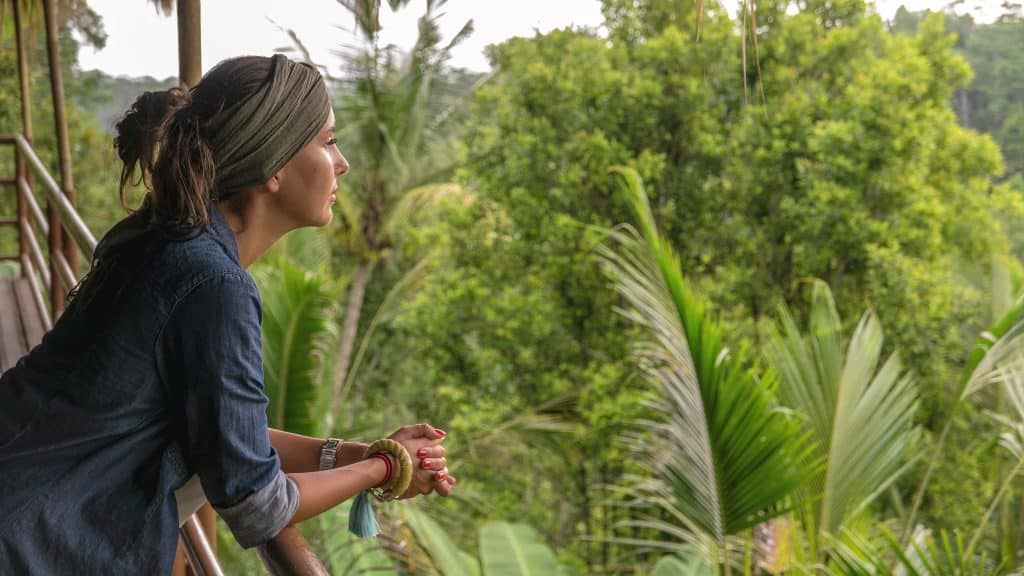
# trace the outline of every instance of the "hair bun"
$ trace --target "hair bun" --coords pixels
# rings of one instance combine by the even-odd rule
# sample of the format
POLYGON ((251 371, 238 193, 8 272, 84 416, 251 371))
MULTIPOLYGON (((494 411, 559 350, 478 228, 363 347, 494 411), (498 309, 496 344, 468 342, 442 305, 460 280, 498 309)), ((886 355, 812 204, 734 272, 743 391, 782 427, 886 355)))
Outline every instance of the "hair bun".
POLYGON ((123 164, 120 185, 122 192, 127 185, 135 186, 142 182, 149 189, 152 170, 159 141, 164 124, 171 114, 189 104, 191 100, 189 91, 179 87, 174 87, 167 90, 144 92, 134 101, 116 125, 116 135, 113 143, 116 151, 123 164), (135 173, 138 168, 139 174, 136 179, 135 173))

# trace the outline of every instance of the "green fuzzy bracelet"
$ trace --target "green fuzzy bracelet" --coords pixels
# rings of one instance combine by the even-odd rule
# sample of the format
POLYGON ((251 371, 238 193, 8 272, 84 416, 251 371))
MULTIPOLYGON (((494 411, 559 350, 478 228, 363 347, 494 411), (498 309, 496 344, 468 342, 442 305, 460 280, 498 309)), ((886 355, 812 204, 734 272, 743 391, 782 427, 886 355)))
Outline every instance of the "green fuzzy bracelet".
POLYGON ((351 532, 362 538, 376 536, 379 532, 379 527, 374 514, 369 496, 371 493, 378 500, 382 502, 396 498, 405 492, 411 483, 413 472, 411 458, 403 446, 396 441, 385 438, 373 442, 364 453, 364 459, 375 453, 385 453, 394 456, 398 463, 398 470, 393 472, 386 486, 362 491, 356 498, 350 511, 349 522, 349 528, 351 532))
POLYGON ((393 472, 388 484, 379 488, 382 492, 377 495, 378 500, 384 501, 396 498, 405 492, 411 483, 413 472, 412 461, 407 451, 401 443, 388 438, 384 438, 375 441, 365 450, 364 459, 375 453, 384 453, 392 455, 398 463, 398 470, 393 472))

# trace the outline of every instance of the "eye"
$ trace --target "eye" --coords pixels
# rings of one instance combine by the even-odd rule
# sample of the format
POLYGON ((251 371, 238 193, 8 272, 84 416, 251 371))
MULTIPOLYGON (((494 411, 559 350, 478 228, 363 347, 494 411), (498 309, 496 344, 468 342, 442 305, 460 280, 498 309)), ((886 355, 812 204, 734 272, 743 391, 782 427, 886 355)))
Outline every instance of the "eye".
POLYGON ((333 137, 331 139, 326 142, 325 146, 329 146, 327 147, 333 146, 337 144, 337 138, 333 137))

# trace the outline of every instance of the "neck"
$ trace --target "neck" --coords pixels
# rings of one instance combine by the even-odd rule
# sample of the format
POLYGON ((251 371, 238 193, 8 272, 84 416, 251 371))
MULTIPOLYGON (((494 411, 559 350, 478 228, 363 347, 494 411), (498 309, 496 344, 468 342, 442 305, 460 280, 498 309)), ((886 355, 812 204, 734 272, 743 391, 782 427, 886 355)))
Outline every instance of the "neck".
POLYGON ((238 197, 243 195, 238 194, 229 199, 219 202, 218 206, 234 235, 238 249, 241 266, 246 269, 275 243, 282 236, 292 229, 272 216, 271 212, 267 211, 262 202, 250 202, 238 197))

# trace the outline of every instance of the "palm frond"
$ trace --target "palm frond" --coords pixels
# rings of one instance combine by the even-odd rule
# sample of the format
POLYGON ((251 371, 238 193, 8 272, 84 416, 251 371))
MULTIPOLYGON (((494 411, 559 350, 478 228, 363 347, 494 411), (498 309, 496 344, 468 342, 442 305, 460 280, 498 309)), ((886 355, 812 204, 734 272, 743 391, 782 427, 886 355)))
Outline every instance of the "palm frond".
POLYGON ((325 390, 331 379, 332 353, 337 337, 337 326, 331 321, 337 300, 331 281, 325 274, 303 270, 283 257, 270 264, 261 266, 253 273, 260 282, 263 307, 263 354, 265 390, 269 400, 268 419, 271 426, 307 435, 322 436, 323 411, 325 407, 325 390))
POLYGON ((639 176, 631 170, 619 171, 639 222, 640 234, 628 227, 609 233, 616 249, 605 246, 602 252, 605 269, 629 307, 620 312, 647 331, 647 340, 637 347, 638 363, 660 394, 653 406, 660 420, 643 425, 650 439, 638 447, 642 462, 667 490, 666 496, 700 533, 720 548, 728 537, 785 511, 787 500, 819 470, 820 464, 809 457, 810 442, 797 421, 777 410, 773 403, 771 374, 755 374, 743 350, 731 351, 724 343, 724 334, 698 293, 683 279, 679 261, 669 243, 659 235, 639 176))
POLYGON ((958 410, 973 394, 994 383, 1005 382, 1005 376, 1015 372, 1006 368, 1019 368, 1024 365, 1024 295, 1019 295, 1014 302, 994 324, 978 336, 961 373, 953 398, 953 403, 945 416, 945 423, 934 448, 929 457, 928 464, 914 497, 912 506, 907 516, 904 532, 905 540, 914 527, 914 523, 939 455, 943 451, 946 439, 958 410))
POLYGON ((782 403, 807 415, 816 444, 815 453, 827 461, 827 467, 804 492, 804 502, 817 501, 817 528, 836 535, 845 522, 865 507, 903 473, 913 460, 911 453, 920 432, 913 422, 919 401, 911 377, 903 369, 896 353, 882 363, 880 357, 884 334, 878 319, 870 312, 864 314, 844 352, 840 321, 831 292, 825 283, 814 281, 809 327, 806 335, 801 334, 785 304, 780 307, 780 326, 770 331, 768 356, 782 379, 777 393, 782 403))
POLYGON ((470 191, 457 184, 451 183, 433 184, 422 186, 408 190, 386 216, 382 228, 385 233, 391 235, 396 235, 401 227, 415 221, 420 218, 429 218, 437 215, 438 209, 446 200, 458 200, 464 205, 471 203, 475 199, 475 195, 470 191))
POLYGON ((996 418, 1003 426, 1005 431, 1000 435, 999 444, 1011 454, 1014 460, 1011 467, 982 517, 967 548, 968 554, 974 550, 997 507, 1001 504, 1009 489, 1024 470, 1024 366, 1018 363, 1014 365, 1004 366, 999 369, 1001 383, 1013 409, 1013 414, 1009 416, 997 414, 996 418))
POLYGON ((956 401, 961 401, 988 385, 1000 381, 1000 367, 1024 360, 1024 296, 1019 296, 1013 304, 993 326, 978 336, 961 376, 957 392, 956 401))
POLYGON ((940 531, 938 538, 934 537, 931 531, 920 527, 916 529, 909 543, 905 547, 886 527, 879 527, 880 539, 874 542, 862 536, 844 532, 837 538, 831 540, 833 558, 827 572, 834 576, 858 576, 869 574, 880 576, 998 576, 1006 573, 1002 565, 994 565, 983 555, 976 558, 965 545, 961 533, 940 531))
POLYGON ((691 556, 685 560, 678 556, 670 555, 661 557, 652 569, 650 576, 703 576, 712 574, 710 568, 699 555, 695 555, 691 556))
POLYGON ((467 457, 479 461, 505 457, 514 448, 531 448, 548 453, 554 453, 563 450, 566 442, 571 441, 581 433, 581 426, 567 415, 574 409, 577 398, 573 395, 556 397, 536 406, 520 411, 489 427, 483 434, 449 447, 449 453, 457 460, 463 460, 461 455, 464 450, 467 457))

